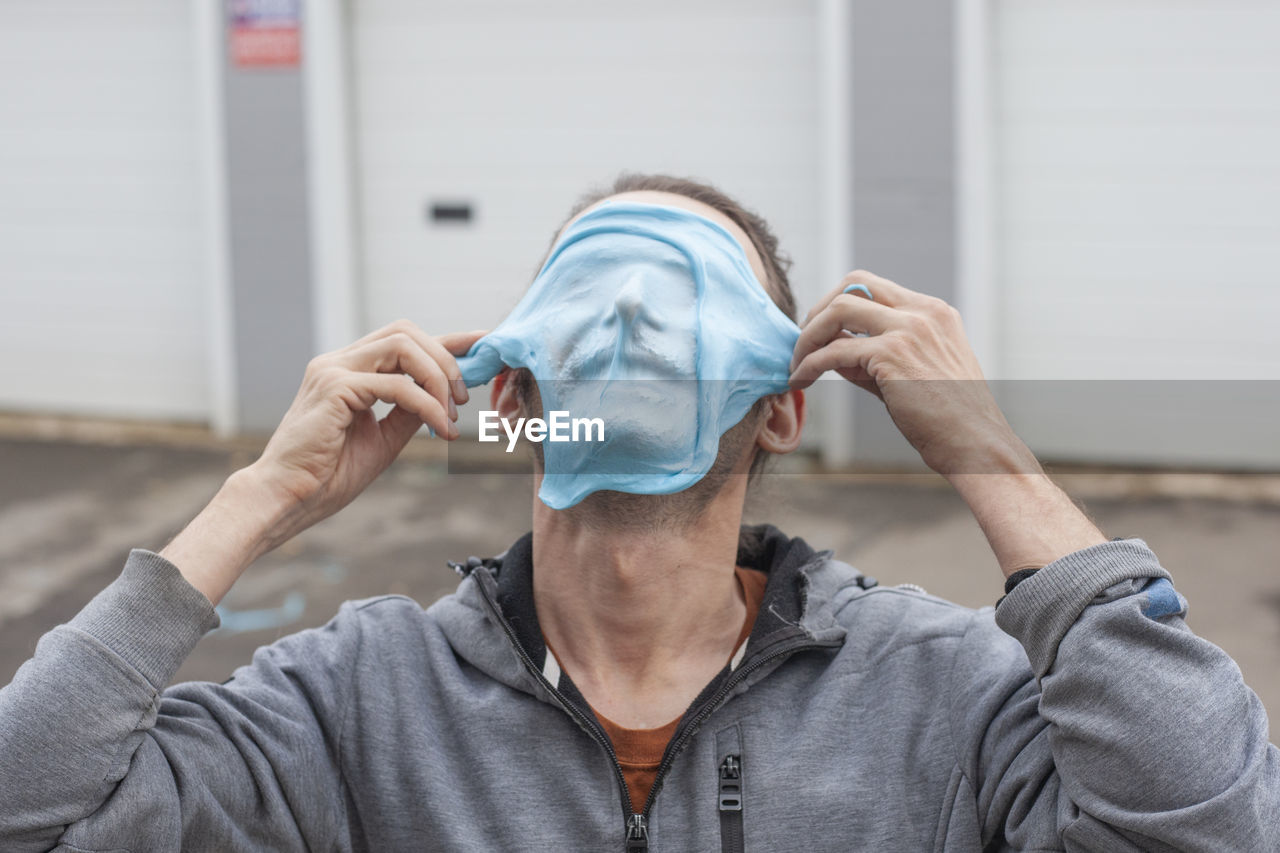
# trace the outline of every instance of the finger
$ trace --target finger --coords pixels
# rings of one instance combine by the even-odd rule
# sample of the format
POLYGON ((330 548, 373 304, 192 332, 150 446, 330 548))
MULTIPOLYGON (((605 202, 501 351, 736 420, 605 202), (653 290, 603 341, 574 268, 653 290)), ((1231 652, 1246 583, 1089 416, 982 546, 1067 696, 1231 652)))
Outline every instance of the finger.
POLYGON ((444 335, 437 339, 429 335, 413 322, 402 319, 386 325, 331 354, 340 358, 348 356, 355 351, 366 348, 372 343, 399 335, 406 335, 416 341, 424 350, 433 354, 444 371, 454 399, 457 403, 465 403, 470 397, 452 356, 464 354, 486 331, 476 331, 444 335), (437 340, 442 344, 443 352, 432 344, 437 340))
POLYGON ((395 405, 412 413, 437 433, 450 439, 458 437, 458 430, 450 419, 442 400, 448 396, 437 399, 405 375, 382 373, 357 373, 351 375, 349 386, 364 408, 370 408, 377 399, 395 405))
POLYGON ((439 363, 441 357, 449 360, 456 372, 457 366, 452 357, 433 339, 427 337, 425 349, 422 342, 407 333, 395 333, 390 336, 374 340, 341 356, 342 363, 351 371, 385 373, 400 372, 406 374, 439 400, 442 406, 449 406, 452 402, 451 392, 444 366, 439 363))
POLYGON ((480 338, 487 334, 489 330, 475 330, 466 332, 444 334, 436 338, 452 355, 458 356, 465 355, 480 338))
POLYGON ((789 382, 792 389, 802 389, 809 386, 828 370, 857 370, 867 374, 867 364, 881 346, 876 337, 840 337, 811 353, 802 360, 790 376, 789 382))
POLYGON ((390 457, 394 458, 407 444, 417 432, 423 424, 422 420, 411 411, 396 405, 379 423, 379 429, 390 457))
POLYGON ((892 297, 896 291, 891 286, 895 283, 864 270, 855 270, 845 275, 837 286, 822 296, 809 311, 804 321, 805 325, 817 314, 828 306, 834 298, 850 290, 851 286, 858 285, 870 292, 873 301, 892 306, 897 304, 892 297))
POLYGON ((848 291, 854 284, 858 284, 872 292, 872 301, 876 296, 876 292, 872 291, 872 284, 863 279, 880 277, 873 275, 864 270, 859 269, 840 278, 840 283, 822 295, 805 316, 804 323, 799 324, 803 327, 829 305, 833 299, 848 291))
POLYGON ((460 405, 469 401, 469 393, 455 357, 465 355, 478 339, 488 333, 485 329, 467 332, 446 334, 433 339, 434 346, 433 353, 448 377, 454 398, 460 405))
POLYGON ((376 341, 401 331, 411 323, 406 320, 399 320, 394 323, 388 324, 372 331, 358 339, 334 351, 331 355, 342 355, 365 346, 376 341))
MULTIPOLYGON (((435 340, 449 353, 449 357, 466 355, 479 339, 489 334, 488 330, 481 329, 474 332, 454 332, 450 334, 443 334, 435 340)), ((462 371, 458 370, 457 379, 449 379, 449 384, 453 389, 453 398, 462 404, 471 399, 471 392, 467 390, 467 383, 462 378, 462 371)), ((453 366, 457 369, 457 361, 453 361, 453 366)))
POLYGON ((864 271, 856 271, 846 277, 845 285, 862 284, 872 292, 877 302, 893 307, 910 307, 920 304, 931 297, 926 294, 907 288, 889 279, 864 271))
POLYGON ((470 342, 466 343, 466 348, 456 354, 463 354, 484 332, 472 332, 436 337, 426 334, 421 328, 404 320, 398 327, 400 332, 409 336, 423 348, 436 362, 444 373, 454 401, 459 404, 467 402, 469 395, 454 356, 456 351, 454 347, 459 346, 470 338, 470 342), (444 338, 449 338, 451 346, 445 344, 444 338))
POLYGON ((811 319, 803 328, 794 348, 791 366, 793 370, 806 356, 837 338, 842 337, 844 331, 877 335, 895 326, 901 312, 854 294, 839 294, 831 301, 826 308, 811 319))

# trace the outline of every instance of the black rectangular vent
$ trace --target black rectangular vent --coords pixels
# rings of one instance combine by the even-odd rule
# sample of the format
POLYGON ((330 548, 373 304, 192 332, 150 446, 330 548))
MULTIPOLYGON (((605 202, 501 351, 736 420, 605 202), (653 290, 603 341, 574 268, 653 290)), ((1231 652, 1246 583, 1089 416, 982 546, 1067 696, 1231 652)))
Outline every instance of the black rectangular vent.
POLYGON ((432 202, 429 209, 430 219, 433 223, 469 223, 472 219, 472 207, 470 203, 462 202, 432 202))

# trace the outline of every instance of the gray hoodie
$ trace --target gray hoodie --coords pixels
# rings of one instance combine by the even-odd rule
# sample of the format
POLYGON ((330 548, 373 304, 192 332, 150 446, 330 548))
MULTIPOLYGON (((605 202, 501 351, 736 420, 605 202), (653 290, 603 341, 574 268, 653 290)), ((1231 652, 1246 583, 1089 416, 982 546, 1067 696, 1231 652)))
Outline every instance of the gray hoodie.
POLYGON ((1022 583, 995 609, 969 610, 915 591, 879 587, 847 565, 765 527, 738 559, 769 574, 764 603, 741 662, 721 672, 692 704, 669 747, 649 803, 630 803, 607 738, 570 680, 549 670, 532 600, 531 536, 522 538, 500 559, 467 561, 458 590, 425 611, 407 597, 387 596, 344 604, 332 622, 265 646, 227 682, 166 685, 201 635, 218 623, 210 603, 157 554, 134 550, 118 578, 69 623, 51 630, 0 697, 0 849, 7 851, 537 851, 830 851, 1141 850, 1280 851, 1280 751, 1269 744, 1266 713, 1227 655, 1185 627, 1185 605, 1151 551, 1139 540, 1113 541, 1067 555, 1022 583))

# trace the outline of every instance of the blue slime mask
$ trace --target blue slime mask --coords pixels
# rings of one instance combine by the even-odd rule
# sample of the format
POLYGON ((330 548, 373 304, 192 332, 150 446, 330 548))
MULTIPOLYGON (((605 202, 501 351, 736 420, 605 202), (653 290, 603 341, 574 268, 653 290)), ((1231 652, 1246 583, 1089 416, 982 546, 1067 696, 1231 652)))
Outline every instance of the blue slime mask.
POLYGON ((741 245, 725 228, 704 216, 673 206, 609 200, 579 218, 564 232, 524 297, 498 327, 481 339, 458 361, 467 386, 486 384, 506 366, 529 368, 537 382, 544 412, 565 411, 573 418, 600 418, 604 425, 604 441, 543 442, 544 476, 538 496, 552 509, 567 509, 595 491, 610 490, 640 494, 668 494, 686 489, 706 475, 716 459, 720 437, 744 417, 758 398, 788 390, 789 364, 800 329, 775 305, 754 274, 741 245))

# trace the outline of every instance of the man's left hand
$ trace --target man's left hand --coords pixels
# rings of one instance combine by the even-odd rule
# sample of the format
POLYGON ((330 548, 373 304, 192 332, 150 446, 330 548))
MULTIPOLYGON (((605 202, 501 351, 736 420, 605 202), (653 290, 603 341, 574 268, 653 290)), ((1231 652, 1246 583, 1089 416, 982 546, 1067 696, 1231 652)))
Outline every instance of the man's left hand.
POLYGON ((986 383, 976 357, 966 337, 959 312, 943 300, 910 290, 864 270, 851 272, 808 313, 793 354, 791 387, 804 389, 829 369, 881 398, 898 428, 931 468, 945 476, 971 472, 993 464, 1026 464, 1029 454, 1004 417, 986 383), (854 284, 866 286, 873 298, 843 290, 854 284))

